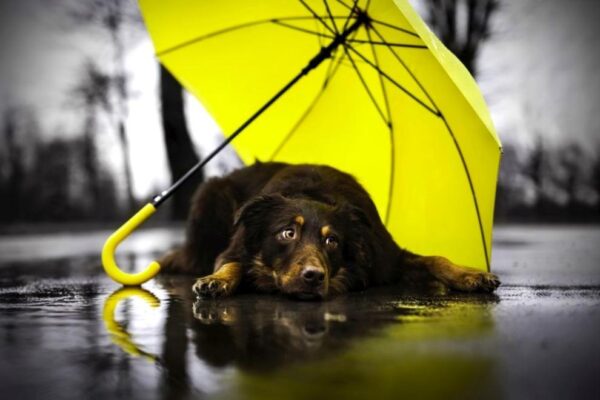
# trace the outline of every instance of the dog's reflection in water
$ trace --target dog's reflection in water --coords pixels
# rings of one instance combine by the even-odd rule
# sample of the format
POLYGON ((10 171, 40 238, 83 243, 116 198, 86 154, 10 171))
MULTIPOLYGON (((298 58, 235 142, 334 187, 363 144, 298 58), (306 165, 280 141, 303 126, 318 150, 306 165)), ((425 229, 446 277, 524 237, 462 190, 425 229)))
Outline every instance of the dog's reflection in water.
POLYGON ((490 307, 498 301, 497 296, 439 295, 434 292, 406 292, 391 288, 371 289, 365 292, 348 294, 325 301, 313 302, 303 302, 276 295, 256 294, 242 294, 233 297, 214 299, 197 299, 189 289, 189 278, 173 277, 171 281, 163 278, 161 286, 169 292, 171 300, 167 305, 168 313, 165 343, 169 345, 169 355, 180 347, 179 356, 185 358, 186 348, 192 347, 200 360, 215 367, 235 366, 249 371, 266 372, 278 367, 336 356, 361 340, 381 334, 385 329, 394 325, 403 325, 406 329, 402 330, 407 337, 422 339, 423 328, 408 329, 416 321, 428 321, 433 317, 444 315, 449 318, 449 323, 438 322, 439 329, 428 328, 427 332, 434 331, 443 337, 462 335, 476 336, 494 328, 489 313, 490 307))
POLYGON ((194 339, 198 356, 210 364, 217 366, 223 366, 232 363, 244 368, 253 369, 269 369, 280 365, 324 357, 337 351, 348 345, 352 338, 367 335, 390 320, 377 312, 368 320, 351 311, 343 301, 337 301, 306 303, 262 295, 228 299, 221 299, 217 301, 197 300, 193 306, 194 324, 194 339))

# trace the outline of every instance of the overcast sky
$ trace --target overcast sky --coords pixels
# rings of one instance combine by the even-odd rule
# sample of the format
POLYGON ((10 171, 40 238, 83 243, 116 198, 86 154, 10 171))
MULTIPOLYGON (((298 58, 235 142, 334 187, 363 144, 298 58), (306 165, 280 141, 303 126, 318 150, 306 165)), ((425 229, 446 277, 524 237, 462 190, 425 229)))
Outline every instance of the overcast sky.
MULTIPOLYGON (((596 147, 600 136, 600 57, 598 51, 600 0, 501 0, 501 6, 493 22, 493 36, 484 46, 479 62, 479 83, 490 107, 493 119, 503 141, 529 145, 534 134, 541 134, 548 142, 572 139, 596 147)), ((86 55, 106 67, 112 55, 107 36, 91 25, 75 25, 59 4, 78 1, 14 0, 0 2, 0 110, 10 105, 25 105, 35 109, 43 135, 76 135, 82 123, 81 113, 73 105, 69 93, 86 55)), ((157 93, 158 70, 154 60, 152 46, 141 26, 127 33, 129 50, 127 61, 133 98, 129 106, 128 130, 130 134, 135 189, 136 195, 148 195, 168 184, 168 175, 162 141, 157 93)), ((188 96, 188 116, 194 139, 205 155, 219 140, 219 130, 210 117, 195 100, 188 96)), ((111 163, 120 164, 119 150, 114 133, 107 126, 98 138, 111 163)))
POLYGON ((549 140, 566 138, 580 140, 587 144, 600 138, 600 58, 598 40, 600 36, 600 0, 504 0, 494 20, 494 35, 485 45, 479 60, 480 72, 479 81, 489 105, 496 125, 502 139, 530 143, 532 135, 537 131, 549 140))

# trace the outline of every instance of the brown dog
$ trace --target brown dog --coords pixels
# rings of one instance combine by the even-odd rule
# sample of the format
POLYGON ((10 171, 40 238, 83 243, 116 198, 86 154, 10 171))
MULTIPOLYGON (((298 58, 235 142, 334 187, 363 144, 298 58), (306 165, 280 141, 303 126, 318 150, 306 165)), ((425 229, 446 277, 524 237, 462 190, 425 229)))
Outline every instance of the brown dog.
POLYGON ((194 198, 189 217, 186 240, 183 247, 167 255, 162 261, 166 270, 208 275, 198 279, 192 289, 200 297, 228 296, 240 290, 282 293, 303 299, 319 299, 371 286, 398 283, 423 286, 432 284, 462 291, 493 291, 500 283, 495 275, 456 265, 442 257, 417 255, 399 247, 385 228, 369 195, 353 177, 330 167, 313 165, 292 165, 281 163, 259 163, 233 172, 227 176, 210 180, 201 186, 194 198))

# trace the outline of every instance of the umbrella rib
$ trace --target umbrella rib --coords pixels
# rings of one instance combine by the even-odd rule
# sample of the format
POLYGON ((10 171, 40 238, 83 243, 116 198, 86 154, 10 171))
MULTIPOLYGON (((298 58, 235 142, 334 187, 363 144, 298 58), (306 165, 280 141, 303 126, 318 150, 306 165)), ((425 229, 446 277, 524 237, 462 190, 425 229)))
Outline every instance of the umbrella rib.
POLYGON ((325 78, 322 85, 321 90, 324 91, 333 77, 337 71, 338 68, 341 64, 344 57, 343 53, 336 61, 335 58, 335 53, 334 53, 332 58, 329 63, 325 78))
POLYGON ((334 39, 334 37, 332 36, 308 29, 296 26, 281 22, 277 20, 273 20, 272 23, 284 27, 302 32, 313 35, 318 36, 322 38, 334 39))
MULTIPOLYGON (((318 14, 303 0, 299 0, 299 1, 313 16, 315 18, 321 22, 332 34, 336 35, 336 33, 318 14)), ((346 27, 347 26, 344 26, 344 31, 346 27)))
MULTIPOLYGON (((382 76, 379 73, 378 75, 386 107, 386 111, 388 116, 388 120, 391 127, 392 122, 391 117, 391 110, 387 93, 382 76)), ((378 57, 376 53, 376 48, 371 41, 371 48, 373 55, 374 62, 377 67, 380 68, 379 63, 378 57)), ((371 33, 369 29, 366 29, 367 35, 371 40, 371 33)))
POLYGON ((440 112, 440 117, 444 123, 454 143, 456 149, 460 157, 461 162, 467 178, 472 196, 474 204, 480 232, 486 263, 487 270, 490 271, 490 261, 488 257, 488 252, 481 216, 477 199, 470 173, 463 154, 459 144, 449 124, 444 115, 440 112))
POLYGON ((348 5, 344 2, 341 0, 335 0, 339 3, 351 11, 352 11, 352 7, 348 5))
POLYGON ((372 23, 376 23, 399 31, 410 35, 416 37, 420 38, 418 34, 407 29, 399 27, 389 23, 380 20, 374 19, 370 17, 370 22, 372 23))
MULTIPOLYGON (((411 77, 425 95, 429 101, 437 111, 439 114, 439 109, 431 97, 428 92, 414 74, 408 67, 398 54, 392 47, 388 45, 387 47, 392 54, 395 59, 401 64, 404 69, 411 77)), ((383 36, 376 28, 372 26, 373 31, 383 43, 387 43, 386 42, 383 36)))
POLYGON ((323 37, 322 35, 326 34, 326 32, 323 32, 323 28, 319 21, 315 20, 313 22, 316 30, 318 33, 317 38, 320 49, 321 48, 325 47, 323 37))
POLYGON ((392 78, 384 71, 380 68, 374 64, 363 55, 355 49, 351 45, 347 44, 348 49, 355 53, 357 55, 373 68, 377 71, 398 88, 423 107, 433 114, 439 117, 440 116, 440 112, 432 108, 426 104, 398 82, 392 78))
MULTIPOLYGON (((345 42, 349 43, 364 44, 384 45, 388 46, 410 48, 427 49, 427 46, 423 45, 410 44, 400 43, 392 43, 384 42, 380 41, 376 42, 369 40, 353 39, 349 39, 345 42)), ((277 25, 301 32, 317 36, 321 38, 334 39, 336 38, 330 35, 293 25, 277 20, 271 20, 270 22, 277 25)))
POLYGON ((380 107, 376 101, 363 76, 358 69, 352 57, 346 48, 346 45, 344 45, 344 50, 346 53, 346 55, 350 61, 352 66, 368 95, 384 122, 386 126, 389 126, 389 123, 380 107))
MULTIPOLYGON (((390 51, 421 89, 434 107, 438 110, 438 117, 440 117, 444 123, 452 139, 459 156, 468 181, 473 200, 474 203, 485 256, 487 269, 490 270, 490 263, 486 241, 478 203, 470 172, 460 146, 448 122, 443 114, 427 91, 417 78, 394 50, 391 46, 387 46, 390 51)), ((380 40, 384 41, 383 36, 379 33, 375 27, 371 27, 380 40)))
POLYGON ((167 48, 161 51, 155 54, 160 57, 183 48, 204 40, 218 36, 222 34, 229 33, 238 30, 255 26, 271 22, 270 18, 269 20, 263 20, 250 22, 232 26, 193 38, 173 46, 167 48))
MULTIPOLYGON (((351 8, 350 7, 350 12, 343 26, 343 30, 347 30, 346 29, 354 13, 354 11, 357 7, 358 0, 353 0, 353 4, 351 8)), ((342 1, 338 0, 339 1, 341 2, 342 1)))
POLYGON ((270 161, 274 160, 274 159, 280 152, 307 117, 312 111, 327 88, 330 81, 336 73, 340 66, 345 54, 342 54, 337 61, 331 60, 328 69, 325 79, 321 88, 313 100, 309 105, 305 111, 291 129, 286 136, 281 142, 270 157, 270 161))
POLYGON ((327 0, 323 0, 324 4, 326 8, 327 13, 334 29, 336 35, 340 33, 339 32, 336 24, 332 14, 327 0))
POLYGON ((375 41, 358 39, 354 39, 352 40, 347 40, 347 42, 352 43, 362 44, 367 43, 373 45, 380 45, 396 47, 410 48, 421 49, 427 49, 426 45, 411 44, 405 43, 391 43, 379 41, 375 41))
MULTIPOLYGON (((156 53, 157 56, 162 56, 189 46, 201 41, 215 37, 223 34, 268 23, 296 20, 310 20, 315 19, 315 17, 309 16, 289 16, 291 17, 286 17, 267 19, 249 22, 236 25, 225 28, 212 32, 198 36, 173 46, 167 48, 156 53)), ((333 18, 345 20, 346 16, 334 16, 333 18)))
MULTIPOLYGON (((391 114, 391 109, 386 88, 385 83, 381 74, 378 74, 379 79, 388 117, 388 122, 390 146, 390 178, 388 188, 388 202, 386 211, 385 222, 386 226, 389 221, 393 196, 395 169, 395 152, 394 129, 391 114)), ((375 46, 371 43, 371 49, 373 54, 373 58, 376 66, 379 67, 379 62, 375 46)), ((372 39, 370 29, 366 29, 367 35, 370 41, 372 39)))

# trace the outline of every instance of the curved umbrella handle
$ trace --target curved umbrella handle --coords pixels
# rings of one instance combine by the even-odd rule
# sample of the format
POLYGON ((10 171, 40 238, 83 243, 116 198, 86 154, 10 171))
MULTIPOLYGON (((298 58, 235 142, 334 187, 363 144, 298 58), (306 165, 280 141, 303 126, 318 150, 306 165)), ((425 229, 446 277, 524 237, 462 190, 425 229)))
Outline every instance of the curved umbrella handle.
POLYGON ((126 286, 138 286, 152 278, 160 271, 160 264, 155 261, 151 262, 145 270, 134 274, 123 272, 118 266, 115 261, 115 251, 120 242, 129 236, 131 232, 148 219, 157 210, 153 204, 149 203, 142 208, 107 239, 102 250, 102 263, 105 271, 113 280, 126 286))

